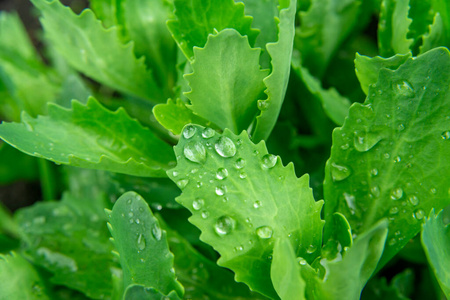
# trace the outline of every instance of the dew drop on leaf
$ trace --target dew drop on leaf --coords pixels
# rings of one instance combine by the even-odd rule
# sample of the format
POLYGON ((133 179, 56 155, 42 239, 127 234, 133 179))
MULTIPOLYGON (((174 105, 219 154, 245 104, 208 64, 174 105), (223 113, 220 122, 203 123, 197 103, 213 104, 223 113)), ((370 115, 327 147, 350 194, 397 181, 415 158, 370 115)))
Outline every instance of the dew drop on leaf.
POLYGON ((371 172, 371 176, 377 176, 378 174, 378 169, 374 168, 372 170, 371 168, 370 174, 371 172))
POLYGON ((355 200, 355 196, 347 193, 343 193, 344 198, 347 204, 347 206, 350 210, 351 214, 355 214, 356 208, 355 200))
POLYGON ((419 204, 419 200, 417 196, 413 195, 414 196, 410 196, 408 199, 411 204, 411 205, 416 206, 419 204))
POLYGON ((307 253, 310 254, 314 253, 317 249, 317 247, 315 245, 311 244, 307 249, 307 253))
POLYGON ((354 141, 354 145, 356 150, 360 152, 365 152, 373 148, 382 138, 379 134, 372 133, 364 131, 357 131, 355 132, 354 141))
POLYGON ((344 166, 339 165, 335 163, 332 163, 331 166, 331 176, 334 182, 335 181, 341 181, 345 179, 350 176, 351 172, 350 169, 344 166))
POLYGON ((396 188, 392 190, 390 197, 393 200, 398 200, 402 198, 403 196, 403 189, 399 187, 400 188, 396 188))
POLYGON ((415 211, 414 216, 417 220, 420 220, 424 218, 425 214, 424 210, 420 209, 419 209, 415 211))
POLYGON ((395 245, 397 241, 395 238, 393 238, 389 240, 388 244, 391 246, 395 245))
POLYGON ((380 188, 378 186, 374 186, 371 188, 371 192, 374 197, 379 197, 381 193, 380 188))
POLYGON ((446 140, 450 140, 450 131, 446 131, 441 134, 442 139, 446 140))
POLYGON ((218 218, 214 226, 214 229, 216 233, 220 236, 223 236, 231 233, 235 226, 235 220, 232 218, 228 216, 223 216, 219 218, 218 218))
POLYGON ((236 147, 232 140, 229 137, 221 136, 215 145, 215 149, 218 154, 223 157, 233 157, 236 153, 236 147))
POLYGON ((398 207, 394 206, 395 207, 391 207, 389 211, 390 214, 397 214, 399 211, 398 207))
POLYGON ((177 184, 180 189, 184 189, 189 182, 189 180, 187 179, 184 179, 177 181, 177 184))
POLYGON ((300 265, 304 265, 303 266, 307 264, 307 261, 304 259, 299 257, 298 260, 298 262, 300 265))
POLYGON ((196 163, 202 163, 205 161, 206 157, 206 150, 203 145, 199 142, 190 142, 185 145, 184 150, 184 156, 189 160, 196 163))
POLYGON ((201 213, 201 217, 204 219, 208 218, 209 216, 209 212, 208 211, 204 211, 201 213))
POLYGON ((241 169, 245 166, 246 162, 243 158, 240 158, 236 161, 235 166, 237 169, 241 169))
POLYGON ((220 186, 222 187, 216 187, 215 191, 216 195, 221 196, 223 196, 226 192, 226 187, 224 186, 220 186))
POLYGON ((255 201, 253 205, 254 208, 259 208, 261 206, 261 202, 259 201, 255 201))
POLYGON ((395 92, 403 96, 408 98, 412 98, 415 96, 415 92, 413 88, 409 82, 407 81, 397 81, 397 82, 393 84, 397 91, 395 92))
POLYGON ((139 234, 137 241, 137 248, 142 251, 143 250, 145 249, 146 245, 145 236, 144 238, 143 234, 139 234))
POLYGON ((271 154, 267 154, 262 157, 262 166, 268 169, 273 168, 275 165, 277 161, 277 157, 275 155, 271 154))
POLYGON ((196 132, 196 127, 192 126, 193 125, 188 125, 188 127, 187 125, 183 131, 183 135, 185 139, 189 139, 193 137, 196 132))
POLYGON ((245 179, 247 176, 248 175, 244 172, 240 172, 239 176, 241 179, 245 179))
POLYGON ((256 234, 257 234, 259 238, 263 239, 267 239, 271 238, 273 233, 273 229, 269 226, 261 226, 256 229, 256 234))
POLYGON ((219 180, 224 180, 226 177, 227 179, 228 173, 227 169, 223 168, 220 168, 216 173, 216 178, 219 180))
POLYGON ((194 200, 192 205, 194 210, 198 210, 197 211, 201 209, 202 208, 204 204, 204 200, 200 198, 198 198, 194 200))
POLYGON ((270 104, 268 100, 258 100, 257 102, 257 106, 259 110, 263 111, 267 110, 270 104))
POLYGON ((152 228, 152 234, 154 238, 158 241, 160 241, 162 236, 162 231, 158 223, 155 223, 152 228))
POLYGON ((203 138, 208 139, 214 136, 216 132, 215 131, 214 129, 210 128, 205 128, 202 132, 202 136, 203 138))

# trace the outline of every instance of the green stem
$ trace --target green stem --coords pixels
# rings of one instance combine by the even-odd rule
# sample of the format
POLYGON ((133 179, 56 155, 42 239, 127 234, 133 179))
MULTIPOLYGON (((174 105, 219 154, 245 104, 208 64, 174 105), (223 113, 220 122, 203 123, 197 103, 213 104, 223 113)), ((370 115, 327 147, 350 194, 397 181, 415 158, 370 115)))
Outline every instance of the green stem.
POLYGON ((39 170, 41 185, 43 200, 46 201, 52 201, 56 199, 57 194, 55 169, 51 162, 47 160, 43 159, 39 159, 38 162, 39 170))

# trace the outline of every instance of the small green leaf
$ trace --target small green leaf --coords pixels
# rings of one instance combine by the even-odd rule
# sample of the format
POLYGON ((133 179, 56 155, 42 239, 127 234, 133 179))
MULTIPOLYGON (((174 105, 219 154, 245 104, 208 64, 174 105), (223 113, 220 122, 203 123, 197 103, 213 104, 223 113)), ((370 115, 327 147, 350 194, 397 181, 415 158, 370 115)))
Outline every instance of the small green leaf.
POLYGON ((57 0, 32 0, 33 4, 39 9, 43 16, 41 20, 47 37, 51 43, 73 68, 102 83, 123 92, 156 102, 164 102, 166 98, 156 84, 151 73, 147 70, 143 59, 136 59, 132 43, 125 45, 119 40, 116 27, 106 30, 90 9, 86 9, 79 15, 74 14, 70 8, 64 6, 57 0))
POLYGON ((356 53, 355 64, 356 74, 360 83, 362 89, 367 96, 370 88, 369 87, 377 82, 379 73, 382 68, 386 68, 392 70, 396 70, 401 65, 407 61, 413 55, 409 52, 405 54, 395 54, 393 57, 385 58, 378 56, 372 58, 356 53))
POLYGON ((409 27, 412 21, 408 16, 408 12, 410 8, 409 4, 409 0, 383 0, 381 7, 380 17, 378 29, 378 42, 381 56, 386 57, 392 56, 396 54, 404 54, 408 53, 413 42, 413 39, 408 38, 409 27))
POLYGON ((36 300, 44 300, 51 299, 47 293, 47 288, 41 276, 31 264, 21 256, 13 252, 10 254, 4 255, 0 254, 0 280, 1 284, 0 295, 1 300, 19 299, 36 300))
POLYGON ((429 26, 429 31, 423 35, 423 44, 420 48, 420 53, 422 54, 436 47, 445 45, 444 25, 440 14, 436 12, 432 25, 429 26))
MULTIPOLYGON (((436 48, 414 59, 410 58, 396 70, 380 69, 377 83, 369 87, 368 96, 364 104, 353 104, 343 127, 334 130, 331 156, 327 163, 324 183, 325 219, 329 220, 335 212, 341 212, 349 222, 355 235, 361 234, 382 218, 389 218, 389 234, 381 266, 385 263, 419 232, 424 218, 432 208, 441 209, 449 204, 448 190, 449 162, 446 158, 450 155, 450 110, 449 77, 444 74, 450 73, 450 54, 447 48, 436 48)), ((328 236, 330 227, 324 232, 328 236)))
POLYGON ((97 102, 94 98, 90 98, 85 106, 76 101, 72 101, 72 109, 68 110, 52 104, 48 107, 49 115, 34 119, 26 114, 22 114, 22 123, 1 123, 0 128, 0 137, 9 144, 30 155, 42 157, 61 164, 67 164, 87 168, 99 169, 139 176, 163 177, 173 158, 171 147, 160 140, 149 130, 143 127, 135 120, 131 119, 123 109, 113 112, 106 109, 97 102))
POLYGON ((450 255, 449 251, 450 243, 450 227, 444 223, 443 215, 443 211, 440 211, 437 215, 433 209, 424 224, 423 223, 421 237, 423 246, 430 265, 435 274, 441 288, 447 298, 450 298, 450 255))
POLYGON ((166 295, 175 290, 179 297, 182 297, 184 290, 180 283, 176 280, 173 268, 173 256, 169 250, 165 231, 161 229, 158 221, 153 215, 148 205, 143 198, 133 192, 127 192, 118 199, 113 208, 112 212, 108 212, 109 216, 109 228, 119 255, 121 264, 124 274, 124 286, 135 284, 141 285, 147 288, 153 288, 166 295))
POLYGON ((280 10, 280 21, 278 25, 278 42, 266 44, 266 48, 271 58, 272 72, 263 80, 266 87, 267 100, 261 101, 258 107, 260 111, 256 119, 256 125, 251 138, 256 142, 267 139, 274 127, 283 103, 289 79, 293 42, 295 31, 294 26, 297 0, 290 0, 289 7, 280 10))
POLYGON ((264 85, 263 80, 269 73, 265 70, 260 70, 259 62, 260 50, 251 48, 248 42, 248 38, 241 36, 235 29, 226 29, 215 35, 209 35, 204 49, 194 48, 195 60, 192 64, 193 73, 185 76, 191 88, 190 92, 185 94, 190 100, 192 105, 188 106, 195 114, 218 125, 221 129, 228 128, 236 133, 248 128, 257 113, 257 100, 263 96, 264 85))
POLYGON ((383 300, 387 299, 392 300, 410 300, 409 297, 415 286, 414 279, 414 273, 411 269, 407 269, 404 271, 394 276, 388 285, 385 277, 379 278, 372 278, 367 284, 363 291, 361 298, 363 300, 383 300))
POLYGON ((300 256, 311 262, 318 254, 321 243, 322 222, 320 216, 322 201, 315 202, 309 184, 309 177, 305 175, 299 179, 295 175, 293 165, 283 166, 278 156, 268 154, 264 142, 255 145, 249 139, 248 134, 244 132, 237 136, 226 129, 223 134, 207 135, 211 129, 189 125, 184 130, 175 151, 178 158, 178 163, 175 169, 168 171, 168 175, 183 191, 182 195, 175 200, 190 210, 193 215, 189 220, 202 231, 200 239, 214 247, 221 255, 218 264, 231 269, 236 273, 236 281, 246 283, 251 289, 270 297, 277 297, 271 282, 270 275, 271 256, 275 239, 288 236, 296 256, 300 256))
POLYGON ((167 129, 171 131, 174 135, 180 135, 185 125, 190 124, 197 124, 205 126, 211 126, 210 122, 204 119, 196 114, 186 106, 186 105, 181 99, 177 99, 175 103, 172 99, 169 99, 166 104, 159 104, 153 107, 153 113, 158 122, 167 129))
POLYGON ((234 29, 239 32, 241 36, 247 36, 251 46, 253 47, 258 31, 251 28, 252 18, 244 15, 244 7, 243 3, 236 3, 232 0, 194 0, 192 1, 174 0, 175 10, 175 19, 169 20, 167 25, 181 50, 191 62, 194 58, 193 47, 204 47, 210 34, 222 31, 223 29, 230 28, 234 29))
POLYGON ((277 293, 281 300, 305 300, 305 291, 306 285, 300 274, 300 266, 298 262, 292 246, 290 242, 287 238, 282 238, 276 241, 273 252, 273 259, 271 267, 271 276, 272 282, 277 293))

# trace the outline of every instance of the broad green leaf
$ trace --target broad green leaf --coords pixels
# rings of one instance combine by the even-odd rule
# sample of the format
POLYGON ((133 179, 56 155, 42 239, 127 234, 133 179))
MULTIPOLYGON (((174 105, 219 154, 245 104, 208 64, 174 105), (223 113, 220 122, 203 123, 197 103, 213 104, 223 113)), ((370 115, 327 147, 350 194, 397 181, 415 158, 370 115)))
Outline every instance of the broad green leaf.
POLYGON ((259 63, 260 49, 252 49, 248 42, 248 38, 241 36, 235 29, 225 29, 217 34, 208 36, 207 43, 203 49, 195 48, 194 53, 195 59, 192 65, 193 73, 184 76, 190 85, 191 91, 186 94, 192 104, 187 107, 201 117, 212 122, 223 129, 228 128, 235 133, 247 129, 257 113, 257 100, 263 96, 264 86, 263 80, 269 72, 260 69, 259 63))
MULTIPOLYGON (((178 279, 185 289, 184 299, 201 299, 206 296, 212 299, 237 299, 241 300, 246 299, 267 299, 256 293, 250 291, 248 287, 242 283, 238 283, 234 280, 233 273, 227 269, 221 267, 201 254, 189 243, 181 232, 177 232, 167 227, 162 220, 158 218, 162 227, 167 233, 170 250, 174 255, 174 265, 178 279)), ((177 229, 181 228, 178 225, 177 229)))
POLYGON ((49 115, 34 119, 25 113, 22 117, 22 123, 1 123, 0 128, 0 137, 9 144, 27 154, 48 159, 57 163, 87 168, 99 169, 139 176, 163 177, 173 158, 171 147, 160 140, 149 130, 143 127, 135 120, 131 119, 123 109, 112 112, 101 106, 94 98, 90 98, 85 106, 74 100, 70 110, 51 104, 48 108, 49 115))
POLYGON ((423 43, 421 47, 419 48, 420 50, 421 55, 422 54, 436 47, 440 46, 445 45, 444 25, 440 14, 436 12, 432 25, 429 26, 429 31, 423 35, 423 43))
POLYGON ((266 48, 271 58, 272 71, 269 76, 264 79, 264 83, 266 87, 267 100, 259 102, 258 108, 260 111, 256 119, 256 124, 252 134, 252 139, 256 142, 267 139, 274 127, 278 117, 281 107, 283 103, 289 79, 293 42, 295 28, 294 27, 297 0, 290 0, 289 7, 285 8, 280 11, 280 21, 278 25, 278 42, 266 44, 266 48))
POLYGON ((244 15, 244 3, 236 3, 232 0, 194 0, 190 1, 180 0, 174 0, 175 10, 175 19, 169 20, 167 25, 174 38, 184 55, 191 61, 194 59, 193 47, 204 47, 207 41, 209 35, 227 28, 232 28, 239 32, 241 36, 247 36, 251 46, 254 45, 258 31, 251 28, 252 18, 244 15))
MULTIPOLYGON (((396 70, 381 69, 375 86, 369 87, 369 95, 364 104, 353 104, 343 127, 334 130, 331 156, 327 163, 324 183, 325 219, 329 220, 334 212, 340 212, 346 216, 355 235, 361 234, 382 218, 389 218, 389 233, 382 264, 386 262, 420 231, 422 220, 432 208, 441 209, 449 204, 448 193, 448 172, 450 165, 446 159, 450 154, 450 122, 449 79, 446 75, 450 70, 450 52, 445 48, 436 48, 414 59, 410 58, 396 70)), ((327 237, 330 231, 326 227, 325 232, 327 237)))
POLYGON ((407 61, 413 55, 409 52, 405 54, 397 54, 393 56, 388 58, 384 58, 379 56, 373 57, 373 58, 356 53, 355 64, 356 74, 360 83, 362 89, 367 96, 370 88, 369 87, 377 82, 379 73, 382 68, 386 68, 391 70, 395 70, 401 65, 407 61))
POLYGON ((366 22, 361 16, 362 6, 369 1, 353 0, 317 0, 311 2, 308 11, 299 11, 300 26, 296 28, 296 47, 300 52, 306 68, 315 76, 321 78, 324 74, 325 70, 333 56, 343 42, 352 32, 357 26, 366 22))
POLYGON ((33 266, 28 261, 18 254, 12 251, 12 253, 5 255, 0 254, 0 300, 20 299, 33 300, 42 300, 51 299, 48 294, 47 287, 42 277, 33 266))
POLYGON ((404 271, 394 276, 389 285, 387 282, 385 277, 379 278, 372 278, 365 287, 361 296, 362 300, 409 300, 409 297, 414 287, 414 273, 411 269, 407 269, 404 271))
POLYGON ((180 283, 176 280, 173 269, 173 256, 169 250, 165 231, 161 229, 158 221, 153 215, 148 205, 143 198, 133 192, 128 192, 121 196, 115 204, 112 211, 108 211, 109 219, 108 225, 118 253, 123 271, 124 281, 124 287, 134 284, 142 285, 148 288, 153 288, 166 295, 175 290, 179 297, 182 297, 184 290, 180 283))
POLYGON ((135 42, 135 52, 139 58, 140 55, 146 57, 146 63, 154 72, 155 78, 161 88, 166 89, 165 94, 168 95, 175 82, 176 45, 166 25, 166 21, 172 13, 173 9, 173 5, 167 0, 147 1, 149 0, 121 0, 120 3, 124 18, 124 26, 130 39, 135 42))
POLYGON ((244 10, 246 15, 253 17, 252 27, 260 30, 255 42, 255 47, 261 48, 262 52, 260 60, 261 67, 264 69, 271 69, 270 61, 270 57, 265 48, 268 43, 276 42, 278 38, 277 23, 279 12, 277 5, 277 1, 269 0, 239 0, 245 4, 244 10))
POLYGON ((5 143, 0 143, 0 185, 4 185, 21 179, 30 180, 34 180, 38 178, 38 168, 36 159, 24 154, 5 143))
POLYGON ((190 125, 185 128, 175 151, 178 158, 178 163, 175 169, 168 171, 168 175, 184 192, 176 200, 193 214, 189 221, 202 231, 200 239, 214 247, 221 256, 217 263, 234 271, 238 282, 244 282, 253 290, 270 297, 277 297, 270 278, 271 256, 275 239, 288 236, 296 255, 311 261, 319 254, 317 250, 321 245, 321 235, 323 223, 319 216, 323 201, 315 202, 310 188, 308 175, 297 178, 292 164, 283 167, 280 158, 267 152, 264 142, 255 145, 250 141, 247 133, 243 132, 238 136, 226 129, 222 135, 215 133, 212 129, 190 125))
POLYGON ((147 70, 143 59, 137 59, 133 51, 133 43, 125 45, 119 40, 115 26, 106 30, 90 9, 84 10, 80 15, 76 15, 69 7, 65 7, 57 0, 32 0, 33 4, 39 9, 42 14, 41 20, 46 36, 51 43, 73 68, 96 80, 117 90, 156 102, 162 102, 166 100, 160 89, 156 85, 151 72, 147 70))
POLYGON ((112 283, 113 269, 117 269, 117 265, 111 252, 113 248, 109 240, 109 236, 106 224, 106 218, 102 210, 93 208, 92 202, 98 202, 102 205, 107 205, 102 197, 97 198, 79 199, 69 194, 65 194, 60 202, 40 202, 32 206, 19 210, 15 216, 15 221, 19 224, 23 242, 23 249, 27 255, 36 264, 51 272, 50 281, 57 285, 63 285, 82 292, 89 297, 97 298, 110 297, 113 287, 112 283))
POLYGON ((152 288, 147 288, 142 285, 133 284, 128 286, 125 292, 123 299, 126 300, 176 300, 180 299, 180 298, 175 291, 171 291, 168 295, 165 295, 156 290, 152 288))
POLYGON ((300 274, 300 266, 298 262, 292 246, 290 242, 287 238, 280 238, 275 243, 273 254, 273 259, 271 267, 271 276, 272 282, 277 293, 281 300, 300 300, 305 299, 305 291, 306 285, 300 274))
POLYGON ((450 243, 450 232, 448 224, 445 224, 443 218, 443 213, 441 210, 437 215, 433 209, 422 227, 422 231, 421 236, 424 249, 430 265, 435 274, 441 288, 448 299, 450 296, 450 255, 449 251, 450 243))
POLYGON ((381 56, 386 57, 392 56, 396 54, 405 54, 409 52, 413 43, 413 39, 408 38, 409 27, 412 21, 408 16, 409 6, 409 0, 383 0, 381 7, 379 24, 378 29, 378 42, 381 56))
MULTIPOLYGON (((375 270, 383 252, 384 246, 386 240, 388 223, 387 220, 382 220, 362 234, 354 241, 353 245, 346 250, 343 255, 339 254, 335 259, 331 260, 324 258, 320 259, 320 264, 324 269, 324 278, 315 277, 313 287, 309 286, 308 292, 315 296, 310 299, 333 300, 345 299, 352 300, 358 300, 365 285, 372 275, 375 270)), ((301 274, 305 277, 305 272, 301 274)))
POLYGON ((153 107, 153 113, 158 122, 165 128, 169 130, 176 135, 180 135, 184 126, 191 123, 206 126, 211 126, 210 122, 202 118, 189 109, 186 105, 181 99, 177 99, 176 102, 170 98, 166 104, 159 104, 153 107))
POLYGON ((328 117, 335 123, 339 125, 342 125, 347 114, 351 103, 348 99, 340 95, 336 89, 332 88, 328 89, 329 90, 323 88, 320 81, 316 78, 310 74, 310 73, 306 68, 301 65, 300 58, 299 56, 294 54, 292 61, 292 66, 294 71, 297 75, 304 83, 310 92, 317 100, 321 102, 323 108, 328 117))

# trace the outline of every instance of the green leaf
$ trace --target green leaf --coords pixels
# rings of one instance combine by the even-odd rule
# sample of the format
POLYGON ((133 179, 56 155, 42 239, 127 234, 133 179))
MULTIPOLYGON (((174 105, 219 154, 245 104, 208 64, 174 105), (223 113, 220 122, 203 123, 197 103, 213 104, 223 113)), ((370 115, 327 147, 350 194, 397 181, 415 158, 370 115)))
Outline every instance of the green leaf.
POLYGON ((0 185, 8 184, 20 179, 29 180, 34 180, 38 178, 38 168, 36 159, 24 154, 5 143, 0 143, 0 185))
POLYGON ((95 14, 98 19, 102 21, 104 27, 109 28, 113 26, 118 25, 122 20, 122 16, 117 4, 122 1, 110 0, 90 0, 89 3, 92 10, 95 14))
POLYGON ((256 125, 251 138, 256 142, 267 139, 274 127, 283 103, 289 79, 294 33, 294 26, 297 0, 290 0, 289 7, 280 11, 280 21, 278 25, 278 42, 267 44, 266 48, 271 58, 272 71, 269 76, 264 79, 264 83, 266 87, 267 100, 261 101, 258 107, 261 111, 256 119, 256 125))
POLYGON ((169 176, 184 192, 176 200, 191 211, 192 217, 188 220, 202 231, 200 239, 214 247, 221 255, 218 264, 234 271, 238 282, 244 282, 253 290, 270 297, 277 297, 270 278, 271 256, 275 239, 288 236, 296 254, 311 262, 318 254, 316 250, 321 246, 321 235, 323 223, 319 217, 323 201, 315 202, 309 184, 309 176, 305 175, 299 179, 295 175, 293 165, 283 166, 280 159, 274 155, 268 154, 264 142, 255 145, 249 139, 248 135, 245 131, 238 136, 226 129, 222 136, 208 128, 190 125, 185 128, 175 151, 178 158, 177 168, 167 172, 169 176))
POLYGON ((0 280, 1 284, 0 297, 1 300, 17 299, 40 300, 51 299, 47 293, 47 288, 41 276, 31 264, 21 256, 13 252, 11 254, 5 255, 0 254, 0 280))
POLYGON ((361 87, 365 94, 368 95, 369 87, 377 82, 379 73, 382 68, 384 68, 392 70, 396 70, 401 65, 407 61, 413 55, 409 52, 405 54, 396 54, 393 56, 388 58, 384 58, 379 56, 373 57, 373 58, 356 53, 355 64, 356 74, 361 85, 361 87))
MULTIPOLYGON (((420 231, 422 220, 432 208, 441 209, 449 204, 447 179, 450 166, 446 158, 450 155, 449 138, 450 120, 449 79, 446 75, 450 70, 450 52, 445 48, 436 48, 414 59, 410 58, 396 70, 381 69, 376 86, 369 87, 369 95, 364 104, 353 104, 343 127, 335 129, 333 133, 333 146, 325 171, 324 196, 326 200, 325 219, 329 220, 336 211, 345 215, 351 225, 354 234, 359 235, 382 218, 389 218, 389 234, 382 264, 386 262, 420 231)), ((326 227, 325 232, 327 236, 330 230, 326 227)))
POLYGON ((382 300, 386 299, 393 300, 409 300, 408 296, 409 296, 414 288, 414 273, 411 269, 407 269, 404 271, 394 276, 388 285, 385 277, 379 278, 372 278, 368 283, 363 291, 361 299, 364 300, 382 300))
POLYGON ((129 37, 135 44, 135 53, 139 56, 144 56, 146 60, 146 64, 154 71, 155 78, 161 88, 166 89, 165 94, 170 94, 170 90, 173 86, 175 81, 176 45, 166 25, 166 21, 172 13, 173 9, 173 4, 166 0, 151 1, 143 0, 123 0, 118 2, 120 3, 124 19, 125 27, 129 37))
POLYGON ((153 107, 153 113, 158 122, 165 128, 169 130, 176 135, 180 135, 184 126, 191 123, 206 126, 211 126, 211 122, 204 119, 196 114, 186 106, 186 105, 181 99, 177 99, 176 102, 170 98, 166 104, 159 104, 153 107))
POLYGON ((143 198, 133 192, 127 192, 118 199, 113 208, 112 212, 108 210, 109 220, 109 228, 116 247, 124 274, 124 285, 138 284, 149 288, 153 288, 166 295, 175 290, 179 297, 182 297, 184 290, 180 283, 176 280, 173 269, 173 256, 169 250, 165 231, 161 229, 158 221, 153 215, 148 205, 143 198))
POLYGON ((117 90, 156 102, 162 102, 166 100, 160 89, 156 85, 151 72, 147 70, 143 59, 136 59, 132 43, 125 45, 119 40, 116 27, 106 30, 90 9, 86 9, 79 15, 74 14, 70 8, 64 6, 57 0, 32 0, 33 4, 39 9, 43 16, 41 20, 46 36, 54 47, 68 62, 73 68, 96 80, 117 90))
POLYGON ((101 106, 94 98, 90 98, 85 106, 73 100, 72 109, 68 110, 53 104, 48 106, 49 116, 40 116, 35 119, 26 114, 22 114, 22 123, 4 123, 0 125, 0 137, 9 144, 30 155, 45 158, 58 163, 87 168, 99 169, 139 176, 146 176, 163 177, 173 158, 171 147, 160 140, 149 130, 143 127, 135 120, 131 119, 123 109, 112 112, 101 106))
POLYGON ((381 7, 379 24, 378 29, 378 42, 381 56, 386 57, 392 56, 398 53, 401 54, 405 54, 409 52, 413 43, 413 39, 408 38, 409 27, 412 21, 408 16, 409 7, 409 0, 383 0, 381 7))
MULTIPOLYGON (((327 299, 341 299, 358 300, 365 285, 375 270, 383 252, 384 246, 386 240, 388 223, 387 220, 382 220, 362 234, 354 241, 353 245, 346 250, 343 255, 339 254, 335 259, 331 260, 324 258, 320 259, 320 264, 324 269, 324 278, 314 277, 313 292, 311 285, 308 292, 312 292, 316 299, 326 300, 327 299)), ((305 277, 305 272, 301 274, 305 277)))
POLYGON ((117 272, 117 265, 111 252, 113 248, 108 239, 109 235, 105 224, 106 218, 101 210, 95 209, 94 202, 102 206, 107 205, 103 197, 79 199, 69 194, 65 194, 60 202, 40 202, 32 206, 19 210, 14 217, 20 227, 22 238, 24 242, 23 249, 27 255, 36 264, 46 269, 52 273, 50 281, 57 285, 63 285, 85 293, 88 297, 99 298, 111 296, 113 272, 117 272))
POLYGON ((297 75, 304 83, 308 89, 311 94, 313 94, 316 99, 321 102, 323 108, 328 117, 335 123, 339 125, 342 125, 347 114, 351 103, 346 97, 341 96, 337 90, 333 88, 327 90, 322 87, 321 83, 318 79, 311 75, 307 69, 301 65, 300 58, 299 56, 294 54, 292 61, 292 66, 294 71, 297 75))
POLYGON ((352 32, 359 25, 365 22, 361 16, 362 6, 369 1, 353 0, 317 0, 311 2, 308 10, 299 12, 300 25, 296 30, 295 45, 302 55, 303 61, 307 69, 316 76, 320 78, 322 77, 331 59, 343 42, 352 32))
POLYGON ((180 298, 175 291, 171 291, 168 295, 165 295, 156 290, 152 288, 147 288, 142 285, 133 284, 133 285, 128 286, 125 292, 123 299, 126 300, 176 300, 180 299, 180 298))
POLYGON ((300 274, 300 266, 298 262, 292 246, 290 242, 287 238, 281 238, 276 241, 273 252, 273 259, 271 267, 271 276, 272 282, 277 293, 281 300, 300 300, 305 299, 305 291, 306 285, 300 274))
POLYGON ((244 15, 244 7, 243 3, 236 3, 232 0, 194 0, 192 1, 174 0, 175 10, 175 19, 169 20, 167 25, 179 47, 186 57, 191 61, 194 59, 193 47, 204 47, 207 41, 209 35, 227 28, 231 28, 236 30, 243 36, 247 36, 251 46, 254 45, 258 31, 251 28, 252 18, 244 15))
POLYGON ((424 224, 423 224, 421 236, 424 249, 430 265, 435 274, 441 288, 448 299, 450 296, 450 254, 448 250, 450 246, 450 232, 448 224, 444 224, 443 211, 440 211, 437 215, 433 209, 424 224))
POLYGON ((217 34, 208 36, 207 43, 203 49, 198 48, 194 49, 195 60, 192 64, 193 73, 185 76, 192 90, 185 94, 193 104, 187 107, 201 117, 214 123, 223 129, 228 128, 235 133, 247 129, 257 113, 257 100, 263 96, 264 85, 263 80, 269 72, 260 69, 259 62, 260 50, 251 48, 248 42, 248 38, 241 36, 235 29, 225 29, 217 34))
POLYGON ((431 0, 432 4, 433 10, 439 13, 442 19, 442 21, 444 29, 445 40, 445 44, 439 45, 441 46, 445 46, 448 48, 450 45, 450 3, 447 2, 449 1, 443 0, 431 0))
POLYGON ((436 47, 440 46, 445 45, 444 25, 440 14, 436 12, 432 25, 429 26, 429 31, 423 35, 423 44, 420 48, 420 54, 422 54, 436 47))

